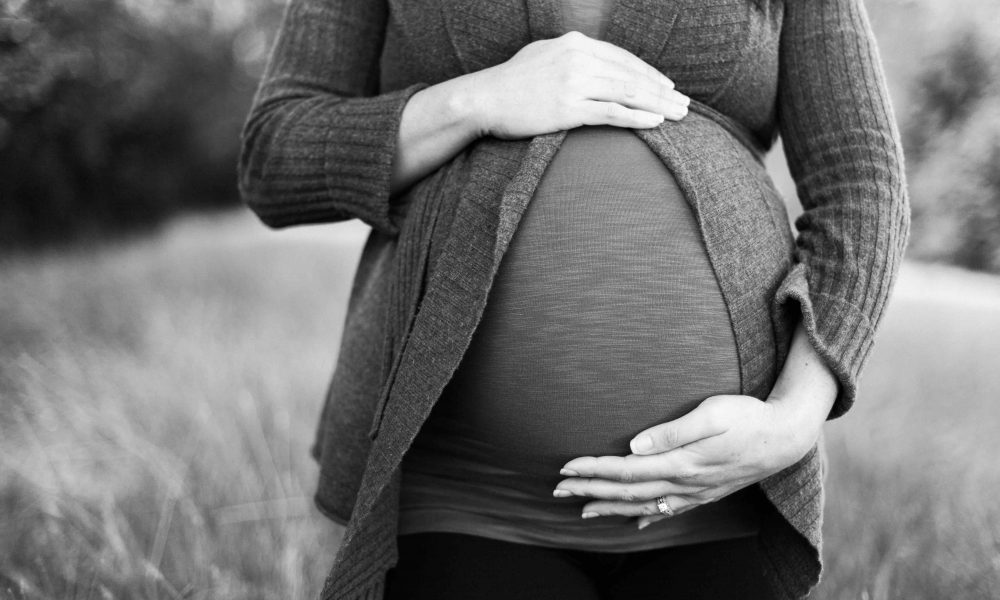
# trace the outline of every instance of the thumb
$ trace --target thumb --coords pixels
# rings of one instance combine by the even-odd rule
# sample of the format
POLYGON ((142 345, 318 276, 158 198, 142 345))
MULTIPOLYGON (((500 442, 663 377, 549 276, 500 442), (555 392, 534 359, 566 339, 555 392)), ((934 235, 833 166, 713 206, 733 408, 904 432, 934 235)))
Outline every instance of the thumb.
POLYGON ((641 455, 652 454, 669 451, 705 438, 723 433, 726 429, 722 424, 722 420, 718 418, 715 403, 704 402, 687 414, 677 419, 651 427, 639 433, 630 442, 632 453, 641 455))
POLYGON ((640 530, 644 528, 650 524, 667 518, 665 515, 646 515, 638 518, 637 527, 640 530))

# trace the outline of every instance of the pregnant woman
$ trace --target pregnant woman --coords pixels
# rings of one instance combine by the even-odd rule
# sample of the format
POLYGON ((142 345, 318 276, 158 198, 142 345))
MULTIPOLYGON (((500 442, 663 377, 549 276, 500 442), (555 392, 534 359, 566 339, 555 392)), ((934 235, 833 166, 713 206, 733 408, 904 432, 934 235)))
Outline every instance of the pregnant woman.
POLYGON ((905 245, 909 221, 899 142, 871 32, 860 0, 372 0, 291 0, 245 131, 240 184, 247 203, 272 227, 360 218, 372 226, 355 278, 338 360, 313 451, 321 466, 316 506, 346 530, 322 598, 798 598, 807 596, 821 574, 822 424, 850 407, 905 245), (781 199, 759 161, 780 131, 805 211, 793 239, 781 199))

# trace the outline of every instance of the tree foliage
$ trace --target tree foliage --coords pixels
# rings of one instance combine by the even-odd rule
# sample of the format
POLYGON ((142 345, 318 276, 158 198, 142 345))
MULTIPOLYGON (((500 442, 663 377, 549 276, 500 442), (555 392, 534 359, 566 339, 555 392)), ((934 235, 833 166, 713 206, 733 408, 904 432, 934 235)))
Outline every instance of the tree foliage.
POLYGON ((206 5, 184 0, 160 0, 158 17, 116 0, 24 0, 0 5, 0 244, 33 244, 70 239, 103 237, 113 232, 153 224, 178 209, 220 205, 237 201, 234 176, 239 130, 255 85, 254 61, 261 60, 265 44, 260 32, 271 30, 278 4, 262 4, 235 23, 220 26, 218 17, 206 5))
POLYGON ((963 27, 951 32, 937 51, 933 52, 913 86, 913 109, 903 125, 914 217, 913 221, 912 254, 920 258, 946 261, 973 269, 1000 272, 1000 68, 1000 53, 975 28, 963 27))

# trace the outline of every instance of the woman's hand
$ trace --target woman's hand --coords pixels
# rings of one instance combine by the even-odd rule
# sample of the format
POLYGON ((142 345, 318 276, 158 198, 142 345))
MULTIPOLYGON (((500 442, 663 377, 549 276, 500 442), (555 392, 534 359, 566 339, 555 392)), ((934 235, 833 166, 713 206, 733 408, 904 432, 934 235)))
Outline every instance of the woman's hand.
POLYGON ((633 128, 650 128, 661 124, 665 118, 677 121, 686 115, 689 98, 675 91, 671 80, 631 53, 612 44, 590 38, 579 32, 570 32, 557 38, 535 41, 525 46, 505 63, 438 83, 414 93, 401 114, 389 194, 394 197, 437 168, 477 138, 487 135, 508 139, 523 138, 580 126, 605 124, 633 128))
POLYGON ((787 420, 774 405, 749 396, 721 395, 707 398, 695 410, 676 420, 647 429, 632 440, 633 454, 626 456, 581 457, 568 461, 561 472, 565 475, 579 474, 558 483, 556 490, 567 490, 573 495, 597 498, 583 507, 583 515, 598 516, 614 515, 649 516, 648 523, 664 517, 658 513, 655 498, 664 495, 676 515, 700 505, 715 501, 781 470, 797 461, 809 450, 818 435, 818 429, 810 432, 787 420))
POLYGON ((659 125, 664 119, 679 120, 686 115, 690 98, 674 90, 674 83, 655 68, 624 49, 574 31, 556 38, 536 41, 525 46, 506 62, 469 75, 474 80, 469 89, 475 90, 474 102, 480 134, 509 139, 522 138, 587 125, 609 125, 632 128, 650 128, 659 125))
POLYGON ((709 397, 691 412, 673 421, 654 426, 636 435, 630 443, 633 454, 626 456, 578 457, 565 464, 561 473, 569 477, 557 485, 553 495, 590 497, 598 499, 583 506, 584 517, 611 515, 638 516, 640 528, 664 517, 657 509, 656 498, 664 495, 675 515, 706 503, 715 501, 784 469, 801 459, 816 443, 837 393, 837 381, 810 344, 801 325, 794 335, 789 357, 767 402, 749 396, 723 395, 709 397))

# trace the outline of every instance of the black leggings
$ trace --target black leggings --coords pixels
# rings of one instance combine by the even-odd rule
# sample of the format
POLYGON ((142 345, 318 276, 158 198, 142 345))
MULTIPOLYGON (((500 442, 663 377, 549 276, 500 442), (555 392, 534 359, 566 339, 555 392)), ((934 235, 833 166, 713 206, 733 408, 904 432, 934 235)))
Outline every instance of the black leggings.
POLYGON ((387 572, 385 600, 613 600, 682 600, 701 599, 724 600, 766 600, 774 597, 765 579, 756 539, 751 537, 629 553, 615 553, 560 549, 514 543, 472 535, 432 532, 398 536, 399 558, 397 565, 387 572))

